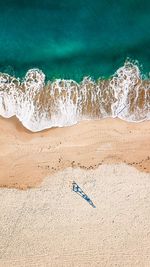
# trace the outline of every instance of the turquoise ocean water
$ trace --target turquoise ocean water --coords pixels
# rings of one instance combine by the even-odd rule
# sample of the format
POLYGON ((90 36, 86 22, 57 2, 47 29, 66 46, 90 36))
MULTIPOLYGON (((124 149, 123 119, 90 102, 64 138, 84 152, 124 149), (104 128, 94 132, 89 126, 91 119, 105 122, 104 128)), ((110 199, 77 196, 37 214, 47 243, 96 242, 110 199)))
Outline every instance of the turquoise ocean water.
POLYGON ((16 76, 23 77, 28 69, 33 68, 39 68, 45 73, 48 79, 59 78, 71 78, 78 81, 88 75, 97 78, 101 76, 108 77, 114 73, 124 62, 127 56, 143 65, 143 72, 148 73, 150 69, 150 1, 146 0, 113 0, 54 0, 6 0, 0 2, 0 71, 9 73, 16 76))

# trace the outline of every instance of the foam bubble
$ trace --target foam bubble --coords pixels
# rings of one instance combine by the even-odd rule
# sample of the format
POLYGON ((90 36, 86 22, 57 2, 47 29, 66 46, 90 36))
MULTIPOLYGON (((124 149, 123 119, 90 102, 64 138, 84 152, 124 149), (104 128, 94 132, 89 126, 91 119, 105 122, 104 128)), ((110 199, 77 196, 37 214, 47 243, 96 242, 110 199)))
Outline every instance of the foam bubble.
POLYGON ((53 127, 60 127, 72 125, 83 119, 88 119, 110 117, 118 117, 125 120, 133 121, 150 120, 150 80, 143 80, 138 65, 128 61, 122 67, 118 69, 114 75, 110 79, 106 80, 100 79, 96 81, 93 80, 89 77, 85 77, 80 83, 70 80, 58 79, 52 82, 45 83, 45 75, 40 69, 32 69, 27 72, 23 81, 4 73, 0 73, 0 115, 6 118, 8 118, 15 115, 22 123, 25 127, 34 132, 53 127))

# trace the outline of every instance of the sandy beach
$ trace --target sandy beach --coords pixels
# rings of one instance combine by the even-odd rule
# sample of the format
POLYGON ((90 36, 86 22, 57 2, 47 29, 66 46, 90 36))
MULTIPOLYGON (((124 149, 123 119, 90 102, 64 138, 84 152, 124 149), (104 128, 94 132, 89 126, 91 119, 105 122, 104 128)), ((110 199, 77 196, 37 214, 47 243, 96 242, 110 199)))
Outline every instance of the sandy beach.
POLYGON ((129 123, 116 119, 107 119, 99 121, 86 121, 72 127, 51 129, 37 133, 32 133, 26 130, 15 118, 7 119, 0 118, 0 187, 0 266, 4 267, 19 266, 82 266, 101 266, 129 266, 148 267, 150 260, 150 130, 150 122, 134 123, 129 123), (72 181, 76 181, 95 204, 95 209, 87 202, 72 190, 72 181))
POLYGON ((95 170, 88 170, 69 168, 45 179, 43 183, 36 189, 20 190, 4 188, 0 190, 0 265, 2 267, 38 266, 40 267, 51 266, 70 266, 91 267, 100 266, 114 266, 145 267, 149 266, 150 258, 150 174, 139 172, 136 168, 122 164, 112 164, 110 165, 103 165, 95 170), (92 200, 97 208, 92 208, 87 202, 71 190, 71 186, 72 180, 75 180, 92 200))
POLYGON ((7 119, 0 118, 0 170, 0 187, 8 187, 24 189, 37 186, 42 182, 44 178, 68 167, 80 167, 84 169, 94 169, 105 163, 125 163, 136 168, 141 171, 150 172, 150 122, 130 123, 117 119, 108 119, 93 121, 85 121, 71 127, 59 128, 55 128, 36 133, 33 133, 25 129, 15 118, 7 119))

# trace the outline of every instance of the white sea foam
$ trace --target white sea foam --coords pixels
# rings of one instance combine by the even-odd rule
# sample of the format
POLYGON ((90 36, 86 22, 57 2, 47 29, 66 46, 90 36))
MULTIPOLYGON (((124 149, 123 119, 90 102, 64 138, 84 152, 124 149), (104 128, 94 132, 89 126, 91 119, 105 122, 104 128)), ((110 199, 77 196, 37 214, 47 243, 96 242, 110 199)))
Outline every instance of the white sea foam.
POLYGON ((111 117, 118 117, 125 120, 138 122, 139 121, 150 119, 150 80, 142 80, 142 76, 137 65, 127 61, 122 67, 118 69, 114 75, 107 81, 100 79, 98 81, 94 81, 89 77, 85 77, 82 82, 78 83, 72 80, 64 80, 58 79, 53 82, 49 82, 45 85, 45 76, 43 72, 38 69, 32 69, 28 71, 23 81, 20 80, 3 73, 0 74, 0 115, 6 118, 8 118, 15 115, 22 123, 25 127, 34 132, 53 127, 60 127, 72 125, 83 119, 111 117))

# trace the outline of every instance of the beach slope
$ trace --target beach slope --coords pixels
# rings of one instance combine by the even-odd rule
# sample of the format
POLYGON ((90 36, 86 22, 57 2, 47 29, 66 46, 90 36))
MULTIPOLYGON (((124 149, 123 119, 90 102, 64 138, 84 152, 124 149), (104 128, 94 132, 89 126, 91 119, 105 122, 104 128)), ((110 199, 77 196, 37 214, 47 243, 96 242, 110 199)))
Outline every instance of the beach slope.
POLYGON ((125 163, 136 168, 141 171, 150 172, 150 122, 148 121, 137 123, 131 123, 116 119, 107 119, 91 121, 85 121, 71 127, 59 128, 55 128, 36 133, 33 133, 25 129, 15 118, 7 119, 0 118, 0 174, 0 187, 11 187, 23 189, 34 187, 39 185, 45 177, 53 174, 68 167, 80 167, 86 169, 94 169, 105 163, 125 163))

